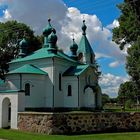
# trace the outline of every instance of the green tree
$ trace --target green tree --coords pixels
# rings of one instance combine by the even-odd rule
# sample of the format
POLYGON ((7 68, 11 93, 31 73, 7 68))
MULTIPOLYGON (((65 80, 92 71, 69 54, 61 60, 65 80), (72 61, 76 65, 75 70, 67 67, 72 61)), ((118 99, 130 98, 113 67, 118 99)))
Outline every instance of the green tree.
POLYGON ((131 103, 129 102, 133 103, 136 103, 136 98, 138 93, 137 88, 133 82, 132 81, 128 81, 120 85, 117 99, 120 104, 125 104, 126 102, 131 103))
POLYGON ((134 45, 130 46, 132 47, 128 49, 128 54, 127 58, 126 67, 128 74, 129 74, 136 85, 139 90, 140 88, 140 36, 137 41, 134 45))
POLYGON ((110 100, 109 95, 108 95, 104 93, 102 95, 102 103, 103 107, 105 104, 110 102, 110 100))
POLYGON ((116 28, 113 29, 113 39, 120 47, 120 49, 124 49, 124 48, 126 44, 130 44, 131 46, 128 50, 128 55, 126 58, 126 68, 128 73, 131 77, 131 81, 125 83, 121 85, 120 86, 118 99, 120 99, 125 96, 125 100, 129 100, 128 103, 129 105, 131 102, 130 100, 134 99, 134 96, 139 95, 140 95, 140 36, 140 21, 139 17, 140 13, 139 6, 140 8, 140 1, 138 0, 124 0, 124 2, 117 7, 121 10, 121 14, 118 20, 120 24, 120 26, 116 28), (126 95, 123 95, 124 94, 126 95))
POLYGON ((12 59, 17 57, 19 49, 18 44, 21 39, 25 36, 28 42, 28 51, 26 52, 30 53, 40 48, 41 44, 39 40, 39 37, 35 37, 34 34, 34 33, 30 28, 30 27, 25 24, 21 23, 19 23, 16 21, 7 21, 9 22, 1 23, 0 24, 0 78, 2 78, 3 80, 5 72, 9 71, 8 70, 8 66, 7 62, 8 62, 12 59))
POLYGON ((121 11, 122 14, 121 15, 118 19, 120 26, 113 29, 113 41, 115 41, 118 45, 119 43, 120 49, 124 49, 124 46, 127 44, 131 44, 131 45, 135 43, 136 42, 138 37, 140 34, 140 23, 136 15, 135 11, 129 3, 130 2, 125 2, 122 4, 118 5, 118 7, 121 11))

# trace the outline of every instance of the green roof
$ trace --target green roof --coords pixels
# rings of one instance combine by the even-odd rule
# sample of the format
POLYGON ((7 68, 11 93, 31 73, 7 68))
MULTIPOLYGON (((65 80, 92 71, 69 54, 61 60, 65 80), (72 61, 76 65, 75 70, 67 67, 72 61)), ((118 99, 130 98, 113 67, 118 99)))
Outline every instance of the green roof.
POLYGON ((63 76, 77 76, 83 73, 89 66, 90 65, 80 65, 76 66, 72 66, 64 72, 63 76))
POLYGON ((12 71, 8 72, 8 74, 15 74, 19 73, 30 74, 35 74, 46 75, 48 74, 44 71, 38 68, 33 65, 31 65, 27 64, 23 66, 12 71))
POLYGON ((18 58, 11 61, 10 63, 13 63, 20 62, 33 60, 46 58, 57 57, 59 58, 68 60, 72 62, 77 62, 72 59, 67 55, 62 52, 59 52, 58 50, 57 54, 52 53, 48 52, 48 48, 42 48, 38 50, 27 56, 23 58, 18 58))
POLYGON ((0 93, 12 93, 19 92, 23 92, 23 90, 2 90, 4 91, 0 91, 0 93))
POLYGON ((79 54, 81 52, 86 54, 90 54, 88 53, 92 54, 90 53, 94 54, 91 46, 86 36, 87 35, 83 35, 80 41, 78 50, 79 54))

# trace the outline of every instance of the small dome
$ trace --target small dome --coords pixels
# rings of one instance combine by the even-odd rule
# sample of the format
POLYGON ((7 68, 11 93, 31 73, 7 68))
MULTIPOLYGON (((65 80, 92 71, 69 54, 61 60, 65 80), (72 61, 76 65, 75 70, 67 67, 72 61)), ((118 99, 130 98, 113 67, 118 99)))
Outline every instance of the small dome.
POLYGON ((77 51, 78 47, 78 46, 74 40, 73 38, 73 43, 70 47, 70 50, 73 51, 77 51))
POLYGON ((43 29, 43 35, 46 36, 50 35, 52 31, 52 27, 50 23, 51 19, 48 19, 48 23, 49 23, 47 27, 43 29))
POLYGON ((50 35, 48 37, 48 43, 51 43, 56 44, 57 40, 56 30, 54 29, 52 29, 52 31, 50 35))
POLYGON ((83 20, 82 31, 83 29, 83 35, 87 34, 86 33, 87 26, 85 24, 85 20, 83 20))
POLYGON ((28 45, 28 43, 26 39, 24 37, 19 43, 20 47, 22 48, 26 48, 28 45))

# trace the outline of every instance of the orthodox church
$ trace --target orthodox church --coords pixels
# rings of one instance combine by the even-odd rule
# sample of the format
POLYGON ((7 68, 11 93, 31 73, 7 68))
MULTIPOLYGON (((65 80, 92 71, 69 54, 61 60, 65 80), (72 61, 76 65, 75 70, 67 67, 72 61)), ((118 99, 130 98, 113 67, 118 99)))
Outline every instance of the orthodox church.
POLYGON ((27 56, 27 51, 28 43, 25 38, 19 43, 20 49, 18 57, 10 62, 9 63, 9 71, 6 75, 5 81, 0 81, 0 128, 6 127, 10 124, 11 128, 17 129, 17 124, 18 112, 31 111, 37 111, 42 112, 47 110, 62 109, 78 109, 85 108, 92 109, 101 108, 101 91, 100 87, 98 83, 99 74, 97 65, 95 59, 95 55, 88 40, 86 36, 86 32, 87 26, 85 25, 85 21, 83 21, 82 31, 83 31, 79 45, 78 46, 73 38, 73 42, 70 47, 71 56, 66 55, 63 51, 60 51, 57 45, 57 39, 56 30, 52 27, 50 18, 47 26, 43 31, 44 39, 44 43, 41 49, 38 50, 27 56))

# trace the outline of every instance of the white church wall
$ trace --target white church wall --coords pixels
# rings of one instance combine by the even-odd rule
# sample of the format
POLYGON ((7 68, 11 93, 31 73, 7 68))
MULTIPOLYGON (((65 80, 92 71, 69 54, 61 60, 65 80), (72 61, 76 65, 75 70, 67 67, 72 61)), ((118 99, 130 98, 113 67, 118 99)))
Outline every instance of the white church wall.
POLYGON ((73 108, 78 107, 78 81, 77 77, 73 76, 68 76, 64 77, 64 83, 63 87, 64 91, 63 89, 64 99, 64 107, 69 107, 73 108), (68 86, 71 85, 72 91, 72 96, 68 96, 68 86))
POLYGON ((31 74, 33 75, 24 74, 23 76, 22 74, 22 87, 23 91, 25 88, 25 84, 29 83, 30 85, 30 96, 25 96, 25 107, 34 108, 41 107, 45 107, 46 99, 45 95, 46 91, 45 83, 47 83, 47 78, 44 78, 48 76, 40 75, 35 75, 31 74))
POLYGON ((0 128, 8 126, 8 122, 7 118, 8 114, 7 108, 8 109, 5 103, 4 105, 3 102, 5 99, 9 99, 9 103, 11 103, 11 123, 10 125, 12 129, 17 129, 17 120, 18 104, 18 93, 14 92, 16 93, 4 93, 2 94, 1 92, 0 97, 0 128))
POLYGON ((55 86, 54 91, 54 106, 57 107, 64 107, 64 96, 65 92, 63 86, 65 83, 65 81, 63 77, 63 74, 70 66, 75 65, 73 63, 66 60, 55 58, 54 61, 54 86, 55 84, 54 88, 55 86), (61 89, 59 89, 59 74, 61 74, 61 89))
POLYGON ((25 92, 23 91, 24 92, 19 92, 18 95, 18 112, 24 112, 25 110, 25 92))
POLYGON ((91 96, 93 97, 89 97, 89 102, 90 103, 92 107, 95 107, 95 94, 93 91, 93 96, 91 95, 87 95, 89 94, 86 95, 85 86, 88 85, 92 86, 95 85, 96 79, 95 72, 94 74, 94 69, 92 68, 88 68, 80 77, 80 89, 79 87, 80 91, 80 105, 81 107, 85 107, 90 106, 90 105, 86 105, 87 103, 85 105, 86 100, 85 102, 86 98, 85 100, 86 97, 88 98, 88 97, 87 96, 91 96))

